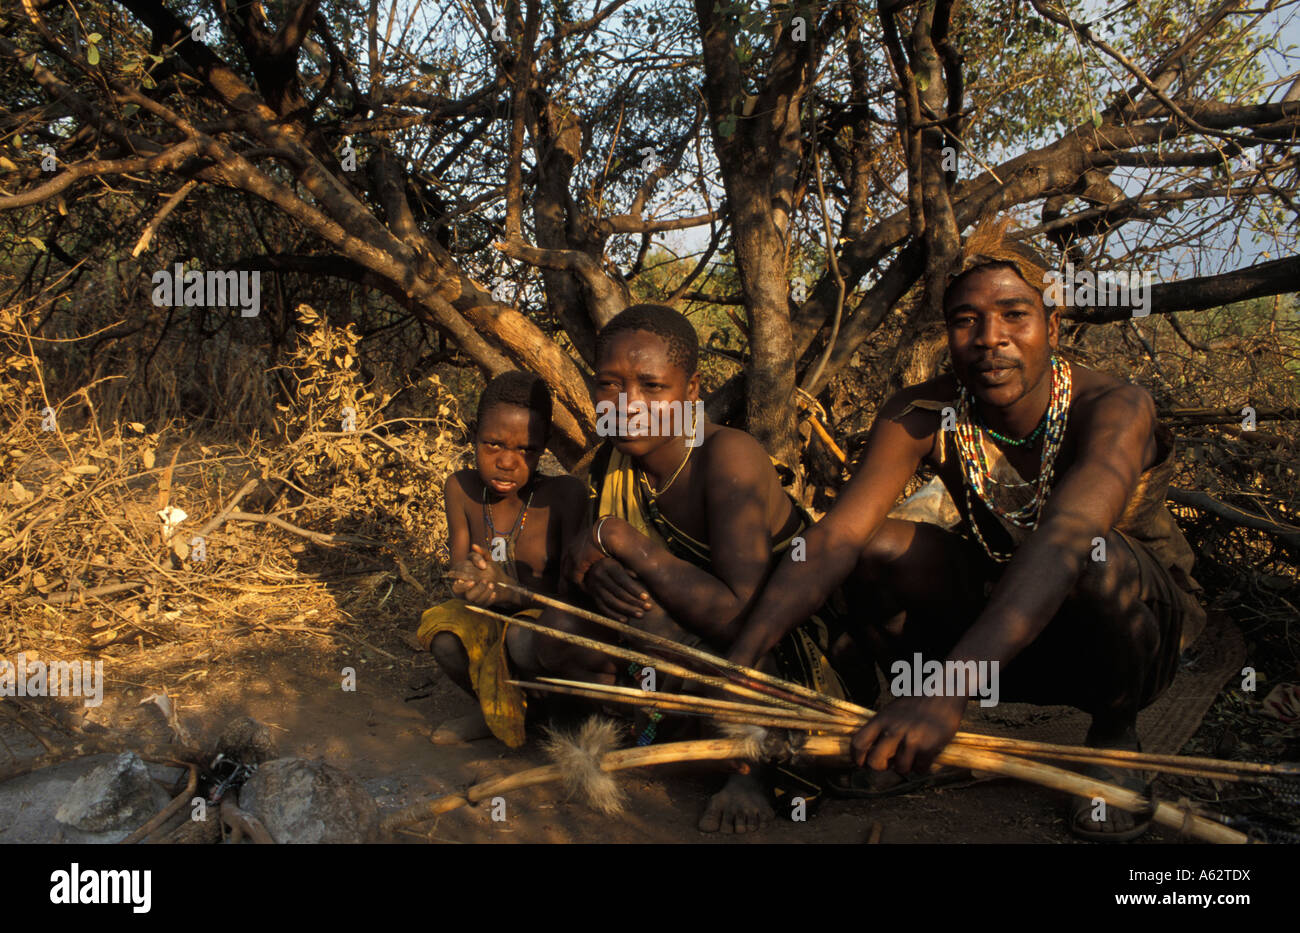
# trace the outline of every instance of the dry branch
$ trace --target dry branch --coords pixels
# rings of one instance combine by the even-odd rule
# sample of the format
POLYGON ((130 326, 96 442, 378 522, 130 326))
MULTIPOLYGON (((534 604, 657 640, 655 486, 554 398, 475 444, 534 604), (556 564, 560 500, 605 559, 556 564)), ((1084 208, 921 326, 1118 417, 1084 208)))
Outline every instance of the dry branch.
POLYGON ((1225 503, 1199 491, 1180 489, 1171 486, 1168 491, 1168 500, 1204 511, 1242 526, 1263 532, 1276 538, 1294 553, 1300 554, 1300 528, 1272 521, 1262 516, 1225 503))
MULTIPOLYGON (((938 762, 1013 777, 1079 796, 1103 798, 1107 805, 1138 814, 1153 808, 1152 820, 1206 842, 1238 844, 1249 842, 1248 837, 1206 817, 1157 801, 1152 801, 1126 788, 1032 761, 1025 761, 989 750, 950 747, 938 756, 938 762)), ((477 784, 463 792, 412 805, 383 819, 382 829, 390 831, 517 789, 563 779, 564 769, 553 763, 477 784)), ((600 761, 600 770, 607 772, 667 763, 691 761, 721 761, 747 757, 754 747, 748 737, 681 742, 609 752, 600 761)), ((771 742, 765 742, 764 756, 847 764, 851 739, 846 736, 812 736, 774 751, 771 742)))
POLYGON ((188 768, 188 777, 185 789, 172 800, 157 814, 123 840, 121 844, 128 845, 144 840, 165 824, 170 818, 182 809, 190 802, 197 787, 198 767, 192 764, 188 768))

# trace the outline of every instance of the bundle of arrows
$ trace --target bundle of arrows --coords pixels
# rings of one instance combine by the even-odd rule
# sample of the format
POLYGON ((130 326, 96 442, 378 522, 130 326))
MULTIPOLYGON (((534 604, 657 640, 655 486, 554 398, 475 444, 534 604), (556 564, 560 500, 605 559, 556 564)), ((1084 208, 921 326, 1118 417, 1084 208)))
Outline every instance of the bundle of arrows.
MULTIPOLYGON (((528 618, 506 616, 481 607, 470 607, 477 613, 516 625, 693 683, 710 694, 667 693, 553 678, 513 682, 528 690, 567 695, 675 715, 701 717, 718 724, 725 737, 617 750, 619 731, 611 721, 592 718, 575 736, 552 735, 546 747, 555 763, 474 785, 466 791, 417 804, 386 817, 385 828, 392 830, 519 788, 558 780, 601 810, 614 813, 621 807, 622 795, 610 774, 621 770, 675 762, 745 760, 774 763, 796 761, 847 767, 852 736, 875 714, 872 710, 648 632, 519 586, 497 583, 496 588, 541 606, 558 609, 606 628, 618 642, 606 642, 550 628, 528 618)), ((1212 815, 1144 796, 1134 790, 1046 763, 1052 761, 1233 781, 1300 778, 1300 764, 1245 762, 1048 743, 959 731, 935 763, 1020 780, 1075 795, 1103 800, 1107 806, 1149 815, 1153 821, 1199 841, 1242 844, 1253 840, 1212 815)))

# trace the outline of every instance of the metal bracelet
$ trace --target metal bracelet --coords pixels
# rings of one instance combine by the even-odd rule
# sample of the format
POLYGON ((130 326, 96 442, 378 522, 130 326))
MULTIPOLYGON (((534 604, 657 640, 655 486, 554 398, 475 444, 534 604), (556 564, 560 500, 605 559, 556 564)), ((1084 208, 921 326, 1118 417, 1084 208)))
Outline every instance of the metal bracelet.
POLYGON ((612 557, 603 544, 601 534, 603 523, 611 516, 605 515, 600 518, 596 524, 594 530, 594 536, 598 549, 607 557, 612 557))

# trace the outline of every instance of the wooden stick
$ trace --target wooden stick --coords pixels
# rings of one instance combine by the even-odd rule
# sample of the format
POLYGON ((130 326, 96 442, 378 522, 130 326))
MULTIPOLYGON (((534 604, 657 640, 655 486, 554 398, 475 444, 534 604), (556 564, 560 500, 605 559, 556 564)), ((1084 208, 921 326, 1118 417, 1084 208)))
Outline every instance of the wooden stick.
POLYGON ((149 837, 151 833, 158 829, 189 802, 197 787, 198 769, 191 763, 188 767, 189 773, 186 788, 163 808, 159 813, 120 842, 125 845, 133 844, 149 837))
MULTIPOLYGON (((802 705, 811 706, 830 712, 837 712, 860 716, 872 716, 872 710, 845 700, 829 697, 815 690, 743 665, 655 634, 646 632, 608 617, 513 584, 494 583, 493 585, 513 594, 541 605, 558 609, 609 629, 627 637, 656 647, 730 675, 744 686, 764 692, 761 688, 765 686, 779 693, 778 699, 802 701, 802 705)), ((485 611, 471 605, 472 610, 485 611)))
POLYGON ((527 689, 576 696, 608 702, 625 703, 641 708, 659 709, 736 724, 747 724, 800 731, 831 731, 849 735, 860 727, 851 724, 811 722, 801 717, 779 715, 781 711, 770 708, 757 713, 730 710, 725 708, 704 708, 670 699, 670 694, 654 695, 644 698, 636 698, 585 688, 589 685, 575 686, 516 681, 509 682, 527 689))
POLYGON ((231 843, 238 843, 246 833, 257 844, 275 844, 275 840, 261 822, 256 817, 239 807, 232 794, 226 794, 220 801, 219 816, 222 823, 231 828, 231 843))
MULTIPOLYGON (((1148 799, 1126 788, 1053 767, 988 750, 949 746, 937 757, 940 763, 1006 775, 1079 796, 1101 798, 1109 805, 1131 812, 1145 812, 1150 806, 1148 799)), ((384 818, 381 825, 386 832, 516 789, 562 779, 564 770, 554 763, 474 785, 463 794, 454 794, 413 805, 384 818)), ((601 770, 608 772, 672 762, 741 758, 749 744, 745 739, 718 739, 671 743, 616 751, 603 756, 601 770)), ((1155 803, 1153 821, 1205 841, 1223 843, 1247 843, 1248 837, 1217 822, 1159 801, 1155 803)), ((836 759, 847 762, 851 741, 848 736, 810 736, 798 750, 799 758, 836 759)))
POLYGON ((1241 762, 1201 757, 1161 754, 1119 749, 1108 749, 1050 743, 965 732, 958 732, 955 739, 967 745, 989 749, 1010 751, 1020 755, 1031 755, 1045 757, 1089 754, 1099 762, 1133 762, 1149 766, 1151 770, 1159 770, 1161 765, 1170 765, 1182 768, 1201 768, 1206 770, 1228 772, 1240 775, 1251 774, 1290 777, 1300 776, 1300 764, 1291 762, 1273 763, 1241 762))
MULTIPOLYGON (((1196 767, 1187 767, 1170 764, 1158 764, 1127 760, 1112 760, 1083 752, 1075 753, 1058 753, 1046 755, 1030 752, 1013 752, 1017 757, 1029 760, 1045 759, 1137 771, 1156 771, 1165 774, 1235 782, 1250 780, 1249 776, 1226 771, 1219 771, 1196 767)), ((980 746, 955 741, 955 743, 966 747, 980 748, 980 746)))
POLYGON ((474 605, 467 605, 471 611, 494 618, 507 623, 524 627, 555 639, 608 654, 614 657, 652 667, 665 673, 696 681, 707 686, 750 698, 773 702, 794 709, 803 708, 793 702, 776 699, 769 694, 720 678, 702 674, 668 661, 618 646, 554 629, 526 618, 506 616, 474 605))
MULTIPOLYGON (((989 750, 950 745, 937 757, 938 762, 1002 774, 1083 797, 1100 797, 1106 804, 1134 813, 1143 813, 1154 802, 1153 821, 1207 842, 1241 844, 1250 841, 1246 835, 1217 822, 1159 801, 1151 801, 1129 789, 1080 774, 989 750)), ((837 737, 821 736, 810 739, 810 743, 831 741, 837 737)))
POLYGON ((26 761, 17 761, 0 766, 0 783, 25 774, 81 757, 99 754, 134 751, 142 758, 149 761, 164 762, 182 767, 202 762, 201 754, 198 750, 174 744, 123 744, 114 737, 83 736, 77 743, 26 761))
POLYGON ((640 690, 640 689, 546 677, 538 677, 536 682, 511 681, 515 684, 527 688, 542 689, 543 684, 597 691, 611 699, 619 697, 625 702, 640 704, 666 699, 685 706, 702 710, 719 709, 731 712, 771 715, 779 711, 781 715, 812 724, 825 723, 839 725, 851 725, 855 730, 862 725, 859 721, 845 717, 837 717, 809 710, 786 710, 782 707, 744 703, 720 698, 703 697, 690 694, 640 690))
MULTIPOLYGON (((538 682, 510 681, 521 688, 573 695, 610 702, 675 711, 703 717, 711 716, 727 722, 746 723, 768 727, 851 735, 861 727, 861 721, 804 715, 796 716, 775 708, 697 697, 686 694, 648 692, 630 688, 571 681, 557 678, 539 678, 538 682)), ((1194 758, 1024 741, 960 732, 953 742, 971 747, 1002 750, 1031 758, 1048 758, 1134 770, 1154 770, 1164 773, 1238 782, 1248 776, 1226 769, 1229 765, 1250 763, 1221 762, 1214 759, 1194 758)))
MULTIPOLYGON (((870 709, 821 695, 805 687, 645 632, 521 587, 498 584, 523 597, 567 611, 594 622, 665 647, 727 671, 733 671, 746 680, 759 681, 793 697, 789 700, 773 697, 764 691, 725 680, 704 675, 666 661, 616 646, 542 626, 532 621, 509 617, 475 606, 468 608, 504 621, 522 625, 556 638, 649 666, 739 695, 796 708, 807 693, 835 707, 827 710, 822 703, 813 711, 855 719, 862 725, 875 713, 870 709)), ((1120 766, 1120 762, 1127 762, 1129 767, 1163 771, 1162 765, 1174 770, 1168 772, 1219 779, 1222 773, 1300 776, 1300 766, 1292 763, 1266 764, 1153 754, 1124 750, 1058 745, 958 731, 953 741, 982 748, 1003 749, 1037 757, 1068 756, 1068 760, 1120 766)))
POLYGON ((1186 490, 1170 487, 1167 491, 1167 498, 1176 503, 1186 505, 1217 516, 1245 527, 1261 531, 1275 537, 1294 551, 1300 548, 1300 527, 1272 521, 1264 516, 1237 507, 1195 490, 1186 490))
MULTIPOLYGON (((463 794, 454 794, 410 806, 385 818, 380 825, 386 831, 428 819, 441 814, 513 790, 562 779, 563 771, 559 765, 549 764, 473 785, 463 794)), ((686 761, 727 760, 742 756, 746 741, 739 739, 709 739, 632 748, 609 753, 602 760, 601 769, 607 772, 671 762, 686 761)))

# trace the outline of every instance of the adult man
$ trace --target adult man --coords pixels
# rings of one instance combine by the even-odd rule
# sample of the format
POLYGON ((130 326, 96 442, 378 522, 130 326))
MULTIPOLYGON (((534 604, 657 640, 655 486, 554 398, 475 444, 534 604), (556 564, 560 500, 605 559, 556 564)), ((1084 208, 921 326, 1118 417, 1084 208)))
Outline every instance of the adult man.
MULTIPOLYGON (((782 485, 764 449, 747 433, 705 422, 699 403, 698 346, 694 327, 678 312, 665 306, 645 304, 628 307, 602 329, 597 339, 594 394, 599 422, 612 432, 593 457, 588 472, 593 521, 587 534, 577 539, 569 573, 602 611, 650 631, 721 653, 740 630, 741 619, 779 555, 808 523, 782 485)), ((827 646, 826 627, 804 622, 769 645, 782 674, 842 696, 842 686, 823 655, 827 646)), ((764 793, 752 775, 735 775, 710 804, 699 824, 706 831, 745 832, 757 829, 773 815, 764 793)), ((606 655, 543 638, 538 640, 538 658, 546 668, 608 683, 624 672, 606 655)), ((543 623, 602 639, 607 633, 569 615, 551 611, 542 616, 543 623)), ((653 741, 657 724, 643 722, 639 742, 653 741)), ((661 680, 658 690, 675 689, 661 680)))
MULTIPOLYGON (((827 516, 806 534, 805 561, 782 560, 728 655, 750 665, 833 589, 851 578, 872 588, 862 634, 882 659, 969 662, 1000 673, 1002 700, 1075 705, 1093 716, 1086 742, 1095 747, 1137 748, 1136 715, 1171 682, 1183 637, 1190 642, 1204 622, 1189 572, 1193 555, 1162 504, 1172 468, 1172 437, 1156 423, 1153 400, 1139 387, 1058 358, 1060 312, 1044 302, 1045 263, 1008 239, 1003 225, 975 233, 945 293, 944 308, 953 373, 899 392, 882 407, 856 472, 827 516), (961 512, 961 534, 886 516, 922 461, 938 473, 961 512)), ((853 737, 854 759, 877 770, 925 772, 956 731, 973 685, 957 695, 897 698, 853 737)), ((1072 830, 1086 838, 1118 840, 1136 837, 1148 824, 1112 808, 1100 821, 1081 798, 1071 805, 1072 830)), ((1106 770, 1104 778, 1135 781, 1106 770)))

